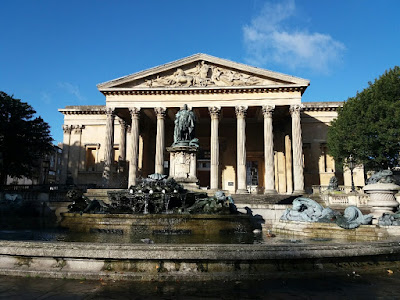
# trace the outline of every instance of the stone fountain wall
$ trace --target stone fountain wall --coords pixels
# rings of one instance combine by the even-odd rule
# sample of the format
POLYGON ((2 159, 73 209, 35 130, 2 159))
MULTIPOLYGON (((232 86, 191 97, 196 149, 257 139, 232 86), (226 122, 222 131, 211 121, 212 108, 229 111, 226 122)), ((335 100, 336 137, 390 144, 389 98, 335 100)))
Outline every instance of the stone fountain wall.
POLYGON ((365 247, 355 244, 293 244, 245 245, 241 244, 227 245, 157 245, 113 244, 28 242, 3 241, 0 250, 0 275, 64 278, 104 280, 133 280, 144 281, 157 280, 161 281, 170 280, 190 281, 209 280, 231 280, 254 279, 293 275, 297 276, 302 275, 306 272, 334 272, 345 273, 359 271, 365 272, 366 268, 371 271, 375 268, 385 272, 388 267, 392 268, 396 265, 400 265, 400 246, 398 242, 378 242, 370 243, 365 247))

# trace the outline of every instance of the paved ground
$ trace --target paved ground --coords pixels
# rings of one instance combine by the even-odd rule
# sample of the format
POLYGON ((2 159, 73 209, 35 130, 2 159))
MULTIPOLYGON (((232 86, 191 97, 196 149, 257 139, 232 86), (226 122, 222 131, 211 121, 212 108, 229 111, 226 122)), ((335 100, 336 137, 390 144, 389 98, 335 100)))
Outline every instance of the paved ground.
POLYGON ((259 281, 211 282, 134 282, 122 281, 118 282, 54 279, 15 277, 0 276, 0 299, 132 299, 274 299, 400 299, 400 270, 394 270, 392 274, 385 269, 373 274, 363 273, 353 273, 337 275, 327 274, 295 276, 291 275, 259 281))

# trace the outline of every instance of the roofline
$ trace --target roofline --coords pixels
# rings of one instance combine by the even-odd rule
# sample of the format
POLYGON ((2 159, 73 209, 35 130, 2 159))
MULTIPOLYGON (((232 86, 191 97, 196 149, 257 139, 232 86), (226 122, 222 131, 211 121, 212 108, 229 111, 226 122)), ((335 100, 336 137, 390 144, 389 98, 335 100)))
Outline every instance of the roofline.
POLYGON ((279 79, 283 81, 294 81, 298 84, 309 86, 310 82, 309 80, 298 77, 264 69, 240 63, 235 62, 225 59, 219 58, 206 54, 198 53, 193 55, 183 58, 161 65, 135 73, 121 77, 105 82, 97 84, 97 88, 101 91, 105 89, 109 88, 114 85, 126 83, 126 82, 139 79, 144 77, 153 75, 160 72, 185 64, 193 62, 197 60, 205 60, 216 64, 220 64, 225 66, 228 65, 232 66, 232 67, 243 71, 252 72, 263 76, 275 78, 279 79))
POLYGON ((345 101, 341 102, 304 102, 302 103, 303 107, 303 111, 337 111, 338 108, 343 106, 344 102, 345 101))

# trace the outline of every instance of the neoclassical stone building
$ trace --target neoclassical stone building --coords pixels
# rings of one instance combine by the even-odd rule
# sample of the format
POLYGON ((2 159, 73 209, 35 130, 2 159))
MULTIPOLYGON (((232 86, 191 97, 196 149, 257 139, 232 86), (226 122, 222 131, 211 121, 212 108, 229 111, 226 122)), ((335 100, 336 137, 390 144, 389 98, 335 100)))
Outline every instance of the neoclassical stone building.
POLYGON ((125 187, 135 183, 138 176, 146 176, 153 173, 169 174, 170 157, 166 149, 173 141, 174 117, 178 110, 186 104, 196 115, 196 136, 200 142, 195 173, 201 187, 227 190, 233 193, 301 193, 315 185, 326 185, 334 174, 343 182, 343 174, 337 174, 334 161, 327 153, 326 138, 328 125, 337 115, 336 111, 340 103, 325 102, 301 103, 302 96, 309 85, 308 80, 262 69, 202 54, 195 55, 130 75, 99 84, 98 89, 106 98, 106 104, 101 106, 69 106, 59 110, 64 116, 63 181, 72 181, 77 184, 91 184, 99 186, 125 187))

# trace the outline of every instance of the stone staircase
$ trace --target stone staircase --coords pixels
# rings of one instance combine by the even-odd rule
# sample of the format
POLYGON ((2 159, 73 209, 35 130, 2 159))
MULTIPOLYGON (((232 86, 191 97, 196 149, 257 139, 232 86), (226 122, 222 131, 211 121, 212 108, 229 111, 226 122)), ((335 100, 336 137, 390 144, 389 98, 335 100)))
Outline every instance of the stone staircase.
MULTIPOLYGON (((277 194, 273 195, 253 194, 235 194, 231 195, 234 200, 235 204, 255 204, 259 205, 266 204, 283 204, 290 205, 293 201, 296 198, 300 196, 298 195, 287 195, 277 194)), ((309 197, 308 195, 305 197, 309 197)))
MULTIPOLYGON (((294 199, 301 195, 287 195, 277 194, 273 195, 255 194, 232 194, 235 204, 242 204, 253 205, 251 204, 260 205, 272 205, 276 204, 289 205, 293 202, 294 199)), ((124 190, 122 189, 87 189, 85 196, 92 200, 94 199, 101 200, 107 203, 108 199, 107 192, 112 191, 124 190)), ((326 206, 324 202, 319 195, 304 195, 304 196, 312 199, 324 206, 326 206)), ((215 191, 207 190, 195 189, 197 190, 190 189, 196 192, 202 192, 206 193, 210 196, 214 195, 215 191)), ((228 196, 229 194, 227 191, 226 193, 228 196)))
POLYGON ((113 188, 115 189, 87 189, 86 193, 84 195, 90 199, 91 200, 95 200, 93 199, 100 200, 101 200, 106 203, 109 203, 108 198, 107 192, 110 191, 115 191, 124 190, 122 189, 117 189, 113 188))

